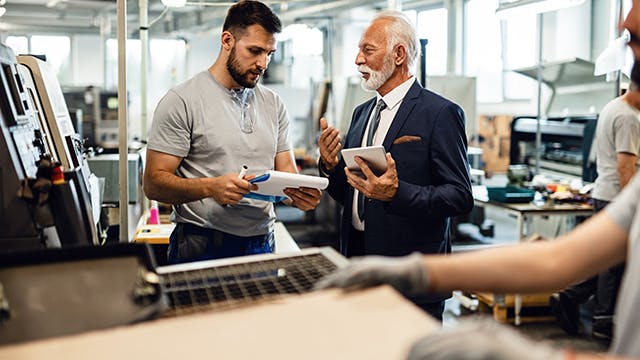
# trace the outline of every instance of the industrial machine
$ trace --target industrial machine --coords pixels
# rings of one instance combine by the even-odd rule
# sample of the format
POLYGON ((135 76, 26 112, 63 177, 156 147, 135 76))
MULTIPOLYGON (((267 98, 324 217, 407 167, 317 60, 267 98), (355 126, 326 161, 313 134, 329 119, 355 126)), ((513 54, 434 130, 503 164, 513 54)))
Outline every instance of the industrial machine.
MULTIPOLYGON (((542 150, 539 163, 541 171, 561 174, 563 176, 576 177, 591 183, 595 178, 594 164, 589 164, 589 155, 597 121, 597 115, 584 116, 553 117, 542 120, 540 125, 542 150)), ((537 118, 521 116, 514 118, 511 128, 510 153, 510 164, 524 164, 534 167, 535 163, 536 152, 535 141, 537 129, 537 118)))
POLYGON ((0 144, 0 180, 2 185, 1 189, 0 220, 0 248, 32 248, 42 246, 43 239, 41 230, 52 225, 51 215, 47 208, 39 208, 36 202, 30 202, 25 200, 18 195, 26 182, 30 179, 36 179, 38 171, 37 163, 50 151, 46 137, 37 121, 33 99, 26 91, 20 74, 17 69, 15 57, 11 49, 0 44, 0 63, 2 70, 0 74, 0 85, 2 89, 0 99, 0 125, 1 129, 0 144))
MULTIPOLYGON (((617 84, 606 82, 604 76, 594 76, 594 63, 578 58, 573 58, 544 64, 541 71, 537 66, 514 70, 537 81, 539 70, 541 85, 544 85, 546 104, 541 109, 539 130, 541 139, 539 167, 540 171, 570 178, 580 178, 585 181, 593 181, 596 175, 594 165, 589 163, 589 154, 597 121, 597 115, 604 106, 616 96, 617 84)), ((536 166, 536 138, 538 130, 538 116, 517 116, 511 123, 510 164, 525 164, 531 167, 536 166)))
POLYGON ((173 317, 207 310, 226 310, 249 304, 285 296, 310 292, 317 281, 337 268, 346 266, 347 260, 331 248, 309 248, 297 253, 283 254, 266 254, 182 264, 155 268, 155 262, 147 244, 119 244, 105 246, 64 249, 49 249, 10 256, 0 253, 0 345, 71 334, 132 323, 155 317, 173 317))
POLYGON ((63 89, 64 97, 69 107, 75 109, 81 109, 83 117, 82 122, 83 131, 81 134, 88 147, 100 147, 109 152, 118 148, 118 104, 117 91, 106 90, 95 86, 89 86, 87 87, 66 87, 63 89))
POLYGON ((83 170, 81 153, 75 145, 62 115, 64 100, 60 105, 61 93, 56 94, 55 90, 60 91, 57 81, 47 70, 47 65, 37 64, 41 70, 36 76, 19 65, 11 49, 0 44, 0 61, 2 68, 0 76, 2 91, 0 95, 0 125, 2 130, 0 142, 0 180, 2 184, 0 211, 0 252, 47 247, 99 244, 92 210, 90 189, 87 181, 88 175, 83 170), (66 163, 69 167, 59 168, 57 162, 66 163), (51 124, 61 119, 56 129, 51 124), (42 89, 38 82, 47 89, 42 89), (52 175, 57 172, 57 179, 52 175))

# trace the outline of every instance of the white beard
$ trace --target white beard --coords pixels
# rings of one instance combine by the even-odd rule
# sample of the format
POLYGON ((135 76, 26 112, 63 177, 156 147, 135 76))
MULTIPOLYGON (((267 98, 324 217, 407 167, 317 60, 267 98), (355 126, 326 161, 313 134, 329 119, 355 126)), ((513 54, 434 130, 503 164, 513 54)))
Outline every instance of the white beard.
POLYGON ((366 91, 375 91, 381 87, 391 76, 394 70, 394 63, 391 57, 386 57, 381 70, 376 71, 365 65, 358 66, 358 71, 370 74, 368 79, 362 78, 361 84, 362 88, 366 91))

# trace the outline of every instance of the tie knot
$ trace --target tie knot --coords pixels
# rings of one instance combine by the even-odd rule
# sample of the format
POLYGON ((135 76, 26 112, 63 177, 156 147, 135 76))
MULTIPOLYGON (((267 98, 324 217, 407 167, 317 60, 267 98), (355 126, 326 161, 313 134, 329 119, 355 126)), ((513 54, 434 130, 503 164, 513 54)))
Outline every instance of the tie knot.
POLYGON ((377 107, 379 111, 380 111, 386 108, 386 103, 381 99, 380 99, 377 104, 377 107))

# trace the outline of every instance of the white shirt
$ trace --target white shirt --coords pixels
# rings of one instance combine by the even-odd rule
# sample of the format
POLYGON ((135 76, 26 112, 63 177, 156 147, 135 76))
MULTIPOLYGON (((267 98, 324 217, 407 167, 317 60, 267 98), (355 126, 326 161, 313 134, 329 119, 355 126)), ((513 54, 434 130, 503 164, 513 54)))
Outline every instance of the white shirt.
MULTIPOLYGON (((387 107, 380 111, 380 121, 373 138, 372 145, 382 145, 393 120, 397 113, 401 103, 416 79, 413 76, 401 84, 388 93, 384 97, 377 93, 376 104, 381 98, 385 103, 387 107)), ((352 211, 352 226, 357 230, 364 231, 364 221, 360 221, 358 213, 358 207, 357 200, 359 191, 355 190, 354 193, 352 211)), ((361 146, 366 146, 366 139, 371 121, 372 112, 369 119, 362 139, 361 146)))

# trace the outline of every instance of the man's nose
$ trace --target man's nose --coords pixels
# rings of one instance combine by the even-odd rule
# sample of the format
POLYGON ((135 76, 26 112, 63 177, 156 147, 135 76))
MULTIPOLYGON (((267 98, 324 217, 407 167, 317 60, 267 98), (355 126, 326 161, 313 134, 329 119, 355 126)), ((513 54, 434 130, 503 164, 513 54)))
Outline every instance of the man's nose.
POLYGON ((261 70, 265 70, 267 68, 269 61, 270 60, 268 55, 264 54, 266 55, 262 55, 258 56, 258 58, 256 62, 256 66, 261 70))
POLYGON ((355 59, 355 64, 357 65, 361 65, 365 63, 365 58, 362 53, 362 51, 359 51, 355 59))

